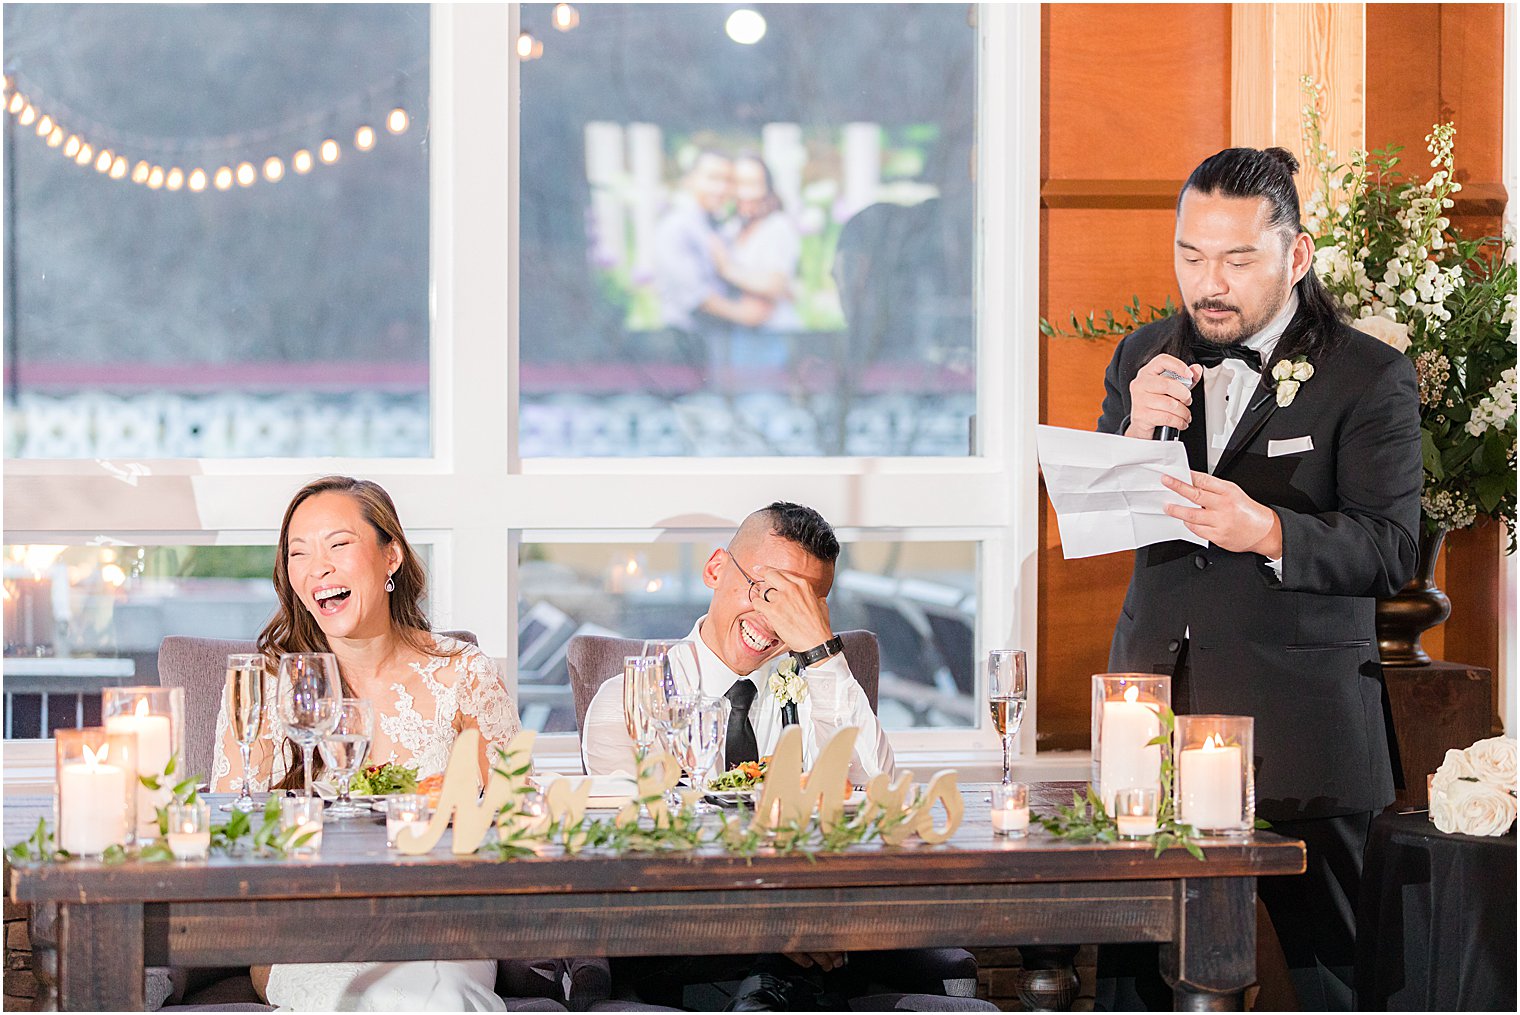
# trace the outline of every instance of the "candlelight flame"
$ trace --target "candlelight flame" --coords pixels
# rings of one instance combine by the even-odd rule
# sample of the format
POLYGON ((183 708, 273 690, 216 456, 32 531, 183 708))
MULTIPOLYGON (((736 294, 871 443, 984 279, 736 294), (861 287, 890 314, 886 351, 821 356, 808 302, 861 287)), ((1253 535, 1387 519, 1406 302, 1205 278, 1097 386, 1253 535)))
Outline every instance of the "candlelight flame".
POLYGON ((113 563, 109 563, 102 566, 100 572, 102 580, 113 587, 119 588, 123 586, 127 579, 127 575, 121 567, 113 563))
POLYGON ((192 834, 197 831, 196 824, 193 820, 186 820, 181 822, 181 832, 185 834, 192 834))
POLYGON ((145 698, 138 701, 135 710, 136 717, 142 717, 149 714, 149 703, 145 698))
POLYGON ((1139 689, 1137 685, 1132 685, 1124 691, 1124 698, 1126 702, 1132 704, 1137 701, 1139 694, 1139 689))
POLYGON ((651 593, 661 590, 663 583, 661 579, 651 579, 646 585, 646 591, 651 593))
POLYGON ((1212 734, 1207 737, 1203 746, 1203 750, 1217 750, 1223 746, 1222 738, 1212 734))
POLYGON ((23 546, 21 563, 32 573, 34 578, 41 579, 46 571, 53 565, 67 548, 61 545, 51 545, 35 544, 23 546))
POLYGON ((107 760, 109 752, 109 743, 101 746, 98 754, 92 750, 87 744, 83 746, 86 767, 93 769, 102 764, 107 760))

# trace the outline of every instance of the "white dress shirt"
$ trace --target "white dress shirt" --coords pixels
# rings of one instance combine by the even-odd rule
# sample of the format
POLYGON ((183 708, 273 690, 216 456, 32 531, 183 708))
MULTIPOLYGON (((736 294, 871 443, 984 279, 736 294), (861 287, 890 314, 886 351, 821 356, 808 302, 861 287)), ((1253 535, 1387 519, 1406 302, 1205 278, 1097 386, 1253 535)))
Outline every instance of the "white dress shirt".
MULTIPOLYGON (((859 785, 878 773, 893 773, 895 765, 892 749, 863 691, 841 653, 804 670, 809 692, 797 709, 804 738, 804 758, 816 759, 822 746, 842 727, 860 727, 850 766, 850 780, 859 785)), ((581 743, 585 770, 592 775, 635 771, 634 744, 628 734, 623 714, 622 674, 607 679, 598 690, 586 713, 581 743)), ((769 678, 787 656, 784 652, 747 676, 758 688, 749 712, 761 758, 772 754, 782 731, 781 706, 769 690, 769 678)), ((722 697, 741 676, 732 671, 701 638, 703 617, 685 638, 695 644, 701 678, 701 694, 722 697)))
MULTIPOLYGON (((1238 423, 1249 407, 1258 399, 1275 397, 1272 393, 1261 389, 1261 374, 1239 359, 1226 358, 1219 364, 1205 368, 1202 380, 1205 401, 1208 466, 1212 475, 1228 445, 1238 423)), ((1259 332, 1243 340, 1242 344, 1258 353, 1264 366, 1268 362, 1277 343, 1296 313, 1299 303, 1296 291, 1290 290, 1289 298, 1280 312, 1259 332)), ((1282 564, 1280 559, 1266 561, 1280 577, 1282 564)))

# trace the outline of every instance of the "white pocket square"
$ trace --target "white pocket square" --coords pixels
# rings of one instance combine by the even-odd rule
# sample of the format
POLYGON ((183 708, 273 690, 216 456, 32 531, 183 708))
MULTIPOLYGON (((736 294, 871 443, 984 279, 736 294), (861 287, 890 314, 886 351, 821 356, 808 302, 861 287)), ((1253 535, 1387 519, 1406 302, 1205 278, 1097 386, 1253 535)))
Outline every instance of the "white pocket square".
POLYGON ((1274 457, 1305 452, 1313 449, 1312 437, 1308 436, 1282 440, 1270 440, 1268 444, 1267 457, 1274 457))

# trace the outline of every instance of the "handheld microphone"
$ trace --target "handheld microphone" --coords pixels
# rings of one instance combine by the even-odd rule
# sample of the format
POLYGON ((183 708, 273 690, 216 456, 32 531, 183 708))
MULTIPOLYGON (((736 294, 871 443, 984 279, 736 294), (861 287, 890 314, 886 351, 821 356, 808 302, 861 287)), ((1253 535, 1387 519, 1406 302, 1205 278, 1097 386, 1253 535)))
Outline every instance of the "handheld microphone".
MULTIPOLYGON (((1157 440, 1167 441, 1179 439, 1180 433, 1175 427, 1165 426, 1158 429, 1157 440)), ((1191 376, 1183 377, 1170 370, 1163 370, 1160 375, 1179 381, 1190 389, 1194 386, 1195 382, 1191 376)))

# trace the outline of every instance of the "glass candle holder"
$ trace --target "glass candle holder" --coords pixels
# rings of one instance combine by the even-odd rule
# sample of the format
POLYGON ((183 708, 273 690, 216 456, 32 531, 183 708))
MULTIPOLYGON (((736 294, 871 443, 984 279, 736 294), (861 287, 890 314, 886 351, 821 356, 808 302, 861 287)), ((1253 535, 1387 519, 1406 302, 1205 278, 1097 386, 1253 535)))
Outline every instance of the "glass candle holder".
POLYGON ((418 794, 400 794, 388 797, 386 804, 386 841, 388 847, 395 847, 398 836, 404 830, 410 830, 417 835, 421 835, 427 827, 429 820, 429 805, 426 797, 418 794))
POLYGON ((1092 679, 1092 723, 1091 727, 1092 785, 1109 812, 1113 813, 1116 791, 1131 787, 1160 789, 1163 746, 1150 743, 1164 732, 1160 711, 1170 707, 1171 676, 1137 673, 1095 674, 1092 679))
POLYGON ((1253 754, 1254 723, 1251 717, 1215 715, 1177 716, 1175 736, 1176 778, 1175 797, 1178 821, 1206 834, 1245 835, 1254 827, 1255 813, 1253 754))
POLYGON ((125 846, 133 843, 136 797, 135 736, 124 733, 113 733, 103 727, 57 730, 55 734, 57 848, 79 856, 99 856, 112 846, 125 846))
POLYGON ((175 858, 179 860, 205 859, 209 855, 211 819, 209 806, 201 799, 186 803, 171 803, 168 808, 168 831, 166 837, 168 847, 175 858))
POLYGON ((309 855, 317 853, 321 847, 323 832, 324 800, 317 796, 307 797, 286 797, 281 799, 281 833, 293 831, 287 851, 292 855, 309 855))
POLYGON ((1030 819, 1027 784, 1012 783, 1007 785, 998 784, 992 788, 991 822, 994 835, 1014 837, 1027 836, 1030 819))
POLYGON ((157 809, 168 805, 172 797, 171 786, 192 774, 179 769, 166 780, 163 775, 171 759, 178 753, 183 742, 184 698, 182 689, 152 686, 103 688, 102 695, 102 714, 105 727, 112 732, 136 734, 137 741, 135 776, 159 777, 160 789, 150 790, 134 779, 137 789, 137 835, 144 840, 158 837, 157 809))
POLYGON ((1152 788, 1131 787, 1116 791, 1113 813, 1120 838, 1133 839, 1149 837, 1157 831, 1160 792, 1152 788))

